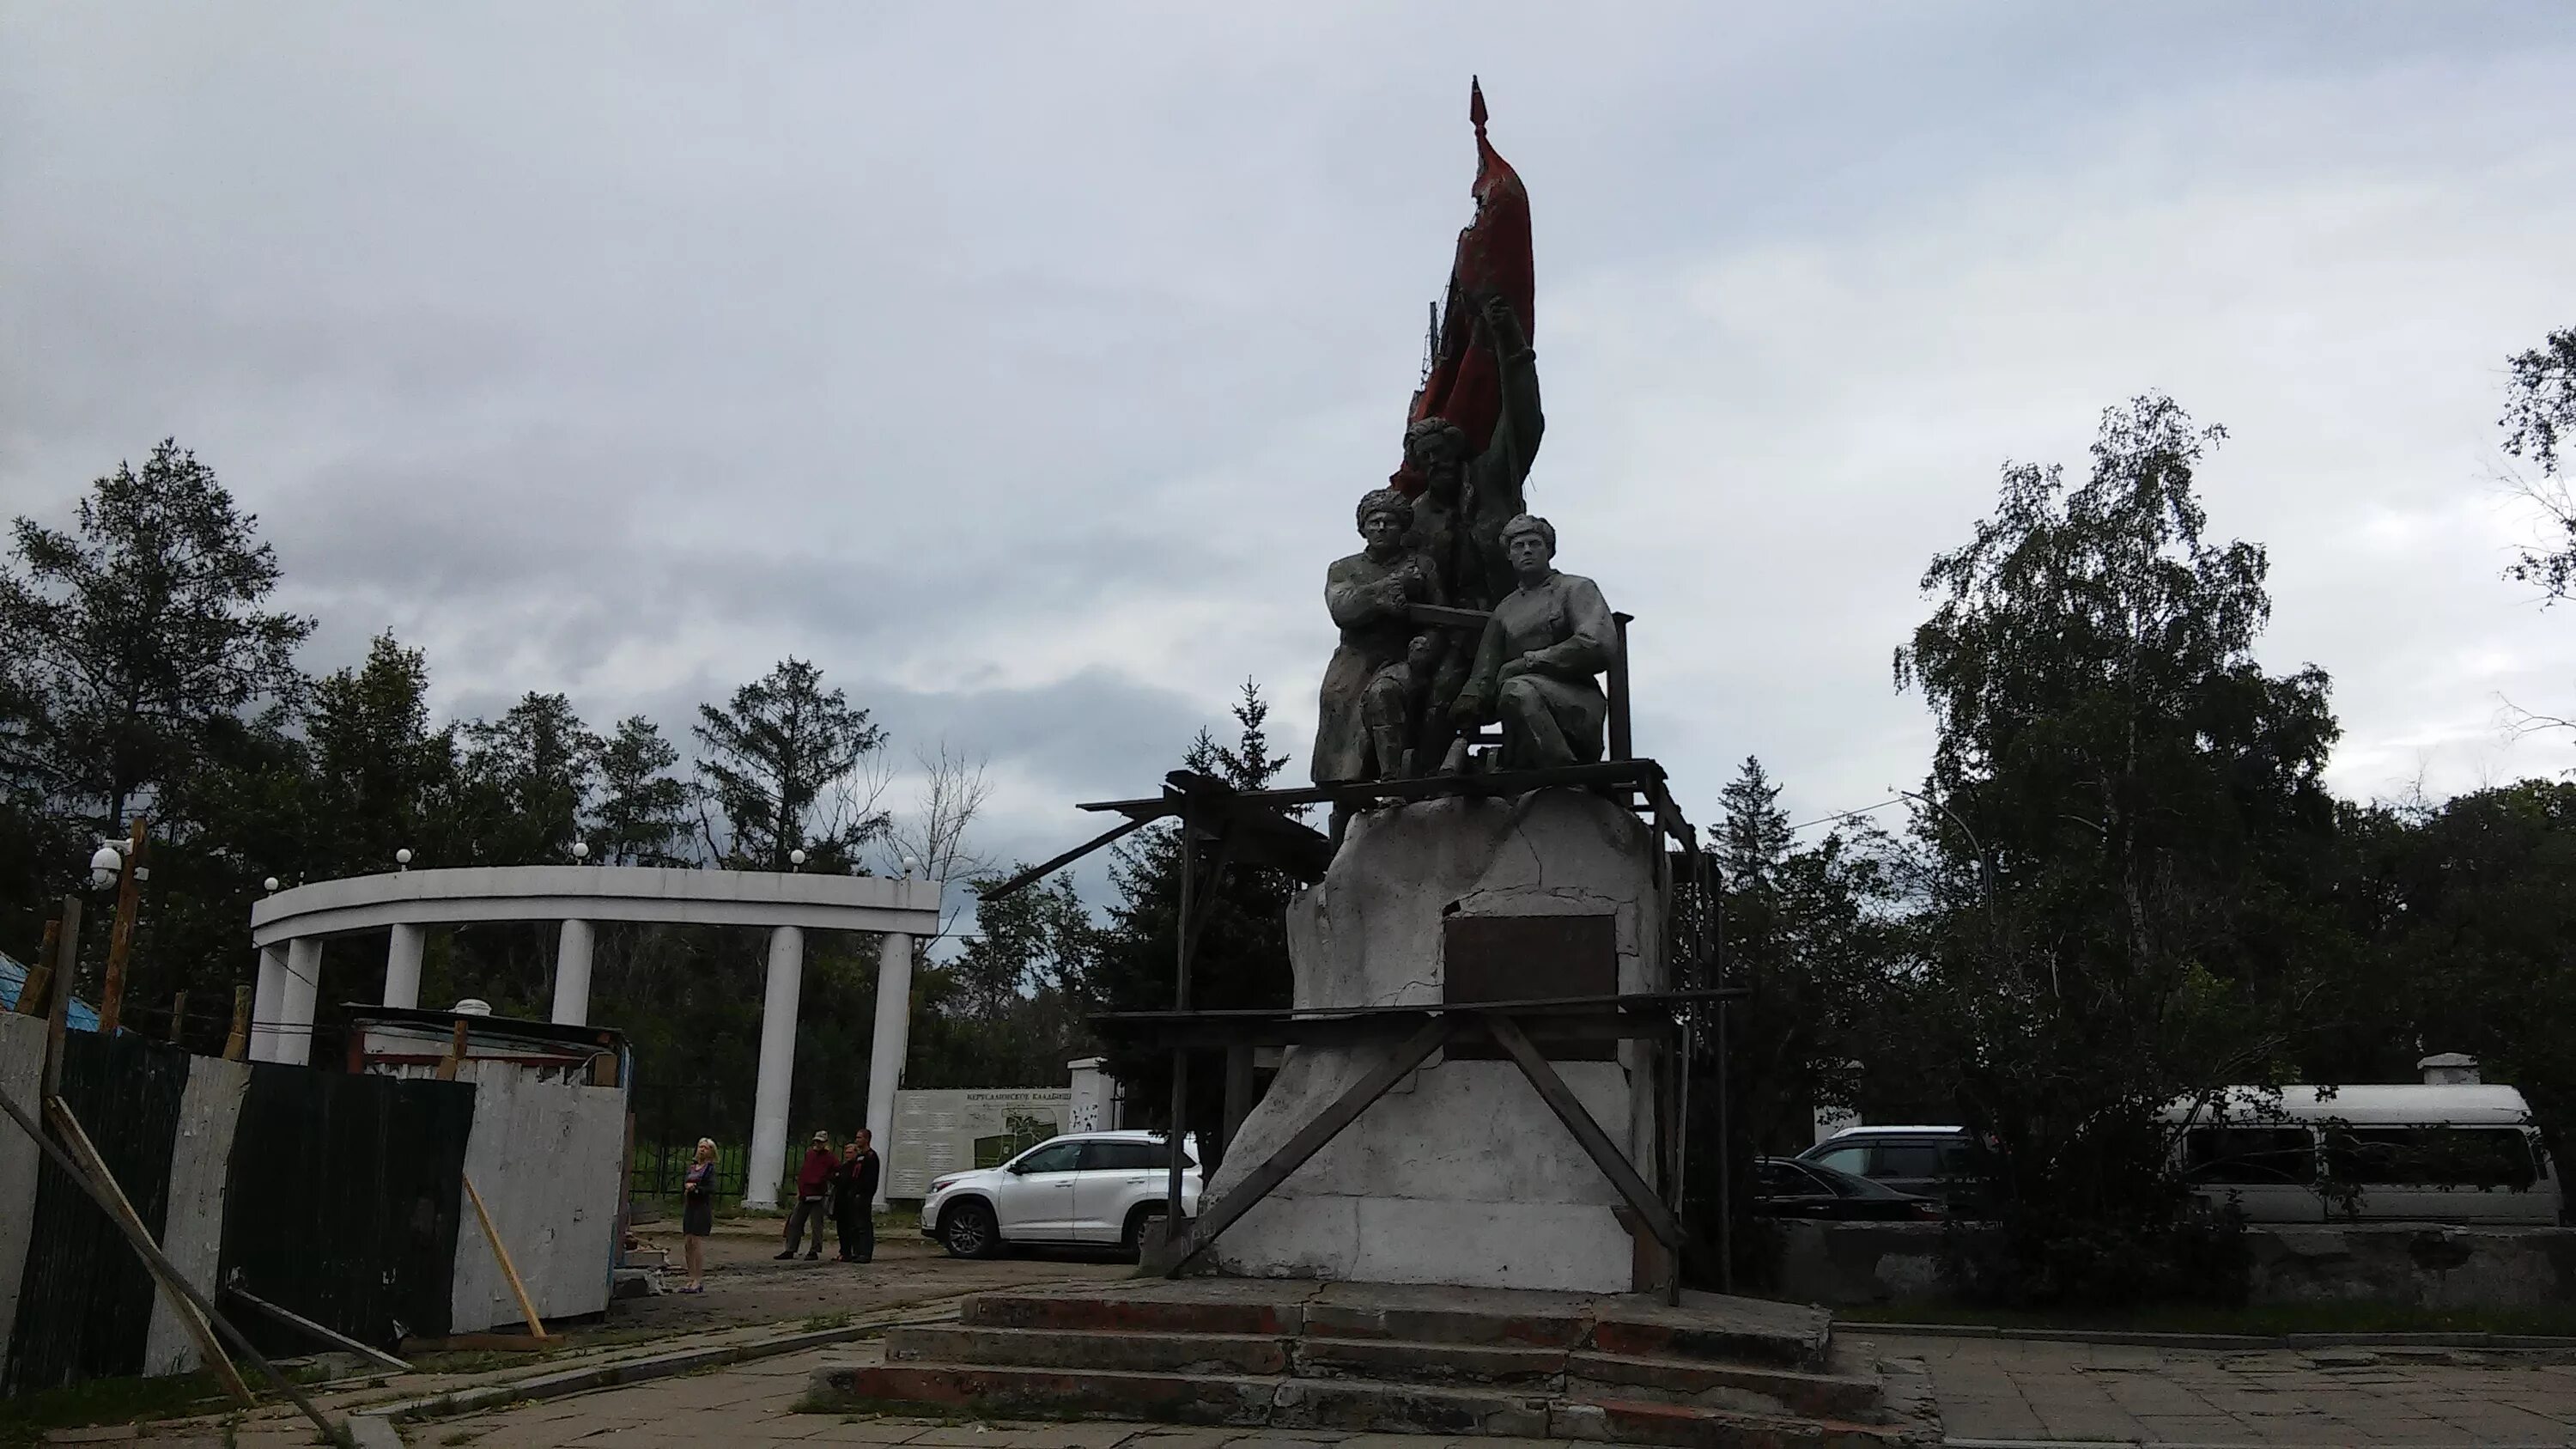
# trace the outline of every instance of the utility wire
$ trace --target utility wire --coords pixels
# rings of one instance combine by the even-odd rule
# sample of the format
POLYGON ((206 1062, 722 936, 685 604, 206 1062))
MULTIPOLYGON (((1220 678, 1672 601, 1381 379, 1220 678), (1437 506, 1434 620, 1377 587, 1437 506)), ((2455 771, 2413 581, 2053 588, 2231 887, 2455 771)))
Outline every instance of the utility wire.
POLYGON ((1872 813, 1902 802, 1902 796, 1889 799, 1870 806, 1839 812, 1786 827, 1792 832, 1802 831, 1814 826, 1872 813))

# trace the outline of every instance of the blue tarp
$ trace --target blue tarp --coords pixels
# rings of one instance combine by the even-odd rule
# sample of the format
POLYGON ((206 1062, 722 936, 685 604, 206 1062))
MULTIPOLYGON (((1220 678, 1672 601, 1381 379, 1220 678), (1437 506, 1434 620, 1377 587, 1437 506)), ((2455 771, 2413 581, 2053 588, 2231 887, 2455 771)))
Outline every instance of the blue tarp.
MULTIPOLYGON (((0 953, 0 1009, 14 1010, 27 975, 27 968, 5 953, 0 953)), ((70 1030, 95 1032, 100 1022, 95 1008, 74 997, 68 1008, 67 1024, 70 1030)))

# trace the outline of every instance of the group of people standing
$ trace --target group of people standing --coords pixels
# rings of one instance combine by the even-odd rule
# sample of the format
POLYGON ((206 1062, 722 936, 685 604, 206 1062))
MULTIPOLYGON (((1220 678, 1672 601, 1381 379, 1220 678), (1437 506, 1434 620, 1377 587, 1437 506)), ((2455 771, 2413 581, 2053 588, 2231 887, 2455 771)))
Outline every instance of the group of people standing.
MULTIPOLYGON (((807 1224, 812 1224, 812 1248, 804 1255, 809 1262, 821 1258, 824 1217, 828 1213, 837 1227, 840 1262, 867 1263, 874 1252, 873 1202, 882 1172, 882 1159, 872 1149, 870 1132, 861 1128, 835 1157, 828 1132, 816 1131, 798 1174, 796 1202, 787 1219, 784 1250, 775 1256, 780 1260, 794 1259, 807 1224)), ((679 1292, 703 1293, 704 1243, 713 1231, 718 1153, 712 1138, 699 1139, 693 1163, 684 1175, 682 1227, 687 1281, 679 1292)))
POLYGON ((797 1202, 787 1221, 784 1250, 775 1257, 783 1261, 795 1258, 806 1224, 812 1225, 812 1247, 804 1256, 809 1262, 820 1259, 823 1240, 823 1221, 828 1211, 838 1231, 838 1262, 861 1263, 871 1261, 874 1249, 873 1204, 881 1171, 881 1160, 872 1149, 870 1132, 861 1128, 835 1159, 827 1132, 816 1131, 797 1178, 797 1202))

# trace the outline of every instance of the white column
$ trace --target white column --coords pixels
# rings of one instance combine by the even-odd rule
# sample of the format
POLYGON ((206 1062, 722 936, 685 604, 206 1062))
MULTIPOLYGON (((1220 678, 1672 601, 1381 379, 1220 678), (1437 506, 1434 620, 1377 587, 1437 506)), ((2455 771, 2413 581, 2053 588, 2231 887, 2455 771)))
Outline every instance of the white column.
POLYGON ((259 949, 257 972, 247 1056, 252 1061, 273 1061, 278 1059, 276 1024, 283 1006, 286 975, 285 950, 278 945, 259 949))
MULTIPOLYGON (((595 929, 587 920, 565 919, 561 927, 556 968, 551 1021, 557 1024, 584 1025, 587 1020, 587 1006, 595 929)), ((766 1077, 767 1045, 764 1036, 763 1059, 763 1081, 766 1077)))
POLYGON ((760 1046, 753 1132, 744 1203, 749 1207, 776 1208, 777 1190, 784 1169, 788 1131, 787 1119, 801 983, 802 928, 782 925, 771 930, 760 1046))
POLYGON ((874 1148, 882 1160, 876 1206, 886 1206, 886 1186, 891 1177, 895 1146, 893 1138, 894 1098, 908 1050, 909 994, 912 963, 912 938, 908 934, 888 932, 882 935, 866 1120, 874 1148))
POLYGON ((381 1005, 409 1009, 417 1008, 424 948, 425 930, 421 925, 398 923, 391 927, 388 948, 386 973, 381 1005))
POLYGON ((296 938, 289 943, 281 999, 277 1016, 279 1025, 273 1061, 310 1066, 314 1048, 312 1028, 315 1020, 323 942, 321 937, 296 938))

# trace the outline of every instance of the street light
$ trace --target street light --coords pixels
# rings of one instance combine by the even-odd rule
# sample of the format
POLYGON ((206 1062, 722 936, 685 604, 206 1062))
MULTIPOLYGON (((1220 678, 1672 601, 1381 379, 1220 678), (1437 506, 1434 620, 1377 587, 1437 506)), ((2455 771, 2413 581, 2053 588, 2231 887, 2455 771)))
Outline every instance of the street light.
POLYGON ((590 853, 590 849, 586 842, 577 841, 572 844, 570 853, 577 863, 585 861, 590 853))
POLYGON ((91 882, 94 888, 105 889, 116 884, 122 874, 124 857, 114 844, 102 843, 89 862, 91 882))
POLYGON ((265 892, 274 893, 281 887, 280 879, 274 876, 270 876, 265 878, 262 884, 265 892))
POLYGON ((791 868, 800 868, 807 860, 807 852, 801 848, 793 848, 789 853, 788 858, 791 868))
POLYGON ((1989 919, 1990 935, 2000 947, 2000 932, 1995 913, 1994 888, 1994 868, 1991 858, 1982 843, 1963 819, 1947 805, 1936 799, 1897 787, 1889 786, 1895 794, 1938 810, 1952 822, 1968 840, 1976 856, 1981 898, 1989 919))
POLYGON ((920 862, 918 857, 906 855, 903 860, 904 875, 907 880, 912 879, 918 872, 920 868, 920 862))
POLYGON ((399 871, 406 869, 413 858, 413 853, 408 847, 397 849, 394 856, 399 871))

